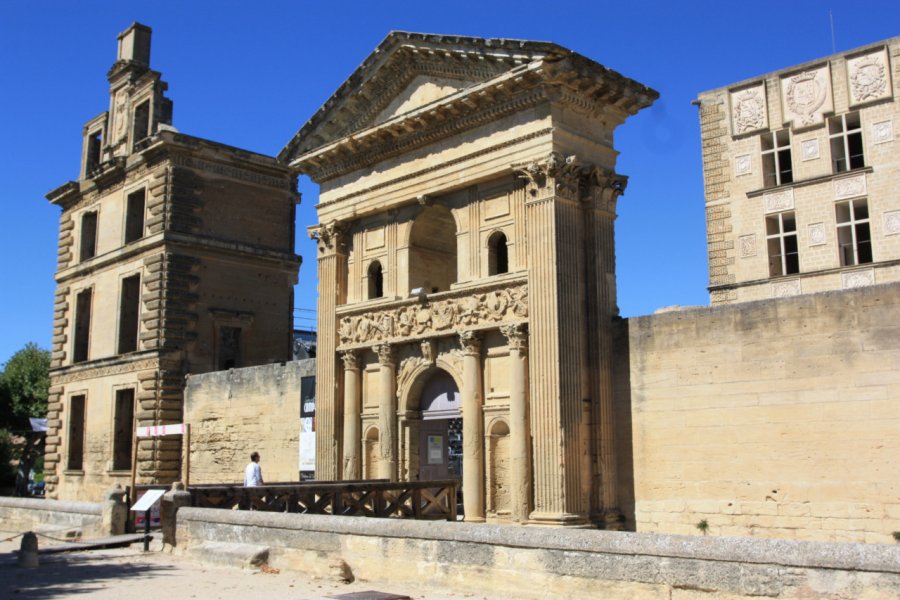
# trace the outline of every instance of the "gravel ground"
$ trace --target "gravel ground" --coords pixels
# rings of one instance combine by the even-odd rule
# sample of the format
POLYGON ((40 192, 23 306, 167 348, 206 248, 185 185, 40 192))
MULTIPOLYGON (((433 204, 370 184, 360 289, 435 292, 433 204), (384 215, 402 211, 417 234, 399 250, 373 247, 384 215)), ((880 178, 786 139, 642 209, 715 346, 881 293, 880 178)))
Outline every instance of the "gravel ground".
MULTIPOLYGON (((20 537, 15 540, 0 542, 0 599, 42 599, 68 597, 117 600, 131 598, 144 600, 217 599, 271 598, 276 599, 317 599, 370 590, 418 599, 441 600, 480 600, 488 596, 429 588, 360 581, 345 584, 314 578, 301 573, 251 570, 205 565, 182 556, 162 552, 157 542, 148 553, 142 552, 140 545, 121 549, 93 550, 40 556, 40 564, 37 568, 27 569, 19 567, 13 551, 19 549, 20 537)), ((39 538, 40 547, 54 543, 39 538)))

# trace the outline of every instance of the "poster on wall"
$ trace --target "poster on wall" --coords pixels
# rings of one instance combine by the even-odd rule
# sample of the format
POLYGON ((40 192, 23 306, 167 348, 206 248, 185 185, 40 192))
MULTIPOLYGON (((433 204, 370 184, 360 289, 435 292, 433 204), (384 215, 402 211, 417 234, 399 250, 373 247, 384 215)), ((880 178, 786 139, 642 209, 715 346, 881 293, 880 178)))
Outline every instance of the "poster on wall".
POLYGON ((427 438, 427 460, 428 464, 443 464, 443 436, 433 435, 429 435, 427 438))
POLYGON ((315 377, 301 377, 301 407, 300 411, 301 427, 301 432, 305 432, 310 433, 315 432, 315 377))
POLYGON ((299 468, 300 472, 307 471, 315 471, 315 440, 316 434, 313 432, 304 432, 300 431, 299 468))

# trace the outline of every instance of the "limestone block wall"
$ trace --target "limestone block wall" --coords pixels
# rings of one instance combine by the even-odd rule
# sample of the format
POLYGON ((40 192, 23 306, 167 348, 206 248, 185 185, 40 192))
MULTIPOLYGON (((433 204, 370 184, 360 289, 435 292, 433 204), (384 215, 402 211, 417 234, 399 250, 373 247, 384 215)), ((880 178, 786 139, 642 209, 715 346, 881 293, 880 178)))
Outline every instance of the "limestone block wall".
POLYGON ((0 497, 0 530, 5 534, 31 531, 48 534, 60 539, 70 535, 80 535, 86 537, 98 537, 104 534, 103 521, 103 508, 101 503, 69 501, 60 501, 25 498, 8 498, 0 497))
POLYGON ((301 377, 315 376, 315 359, 305 360, 187 376, 185 392, 185 422, 191 424, 190 479, 191 484, 243 482, 243 473, 252 451, 261 453, 260 462, 265 480, 271 482, 299 481, 299 446, 301 377))
POLYGON ((630 427, 633 470, 634 512, 637 531, 698 534, 696 523, 707 520, 710 534, 893 543, 891 532, 900 530, 900 334, 900 283, 838 291, 724 307, 695 309, 630 319, 621 323, 618 373, 625 373, 624 356, 629 358, 627 383, 619 383, 619 419, 625 441, 630 427), (630 411, 622 396, 630 391, 630 411))
POLYGON ((304 515, 206 509, 183 507, 177 513, 177 550, 208 561, 235 559, 235 567, 244 557, 267 550, 269 566, 325 577, 333 573, 334 565, 344 563, 354 578, 384 585, 427 580, 445 588, 486 597, 547 598, 805 598, 891 598, 900 594, 900 548, 893 546, 662 535, 553 528, 304 515))

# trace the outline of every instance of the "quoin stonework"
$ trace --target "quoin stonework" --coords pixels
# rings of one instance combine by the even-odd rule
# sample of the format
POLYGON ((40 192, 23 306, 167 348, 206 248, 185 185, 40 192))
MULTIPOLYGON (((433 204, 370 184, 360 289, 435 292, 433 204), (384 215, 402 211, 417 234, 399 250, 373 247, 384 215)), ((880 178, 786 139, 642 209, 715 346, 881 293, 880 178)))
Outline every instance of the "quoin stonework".
POLYGON ((171 124, 173 103, 164 94, 167 86, 150 66, 151 29, 136 23, 119 35, 117 60, 109 71, 110 108, 84 125, 81 177, 49 193, 47 199, 61 208, 59 245, 46 465, 49 496, 65 498, 96 498, 113 483, 129 484, 135 467, 138 483, 165 483, 181 478, 182 447, 180 438, 141 439, 135 456, 134 427, 182 422, 184 375, 290 359, 292 295, 300 260, 294 253, 295 178, 275 159, 179 133, 171 124))
POLYGON ((900 84, 900 37, 760 76, 699 95, 707 216, 711 301, 713 305, 858 287, 900 280, 900 166, 895 138, 900 84))

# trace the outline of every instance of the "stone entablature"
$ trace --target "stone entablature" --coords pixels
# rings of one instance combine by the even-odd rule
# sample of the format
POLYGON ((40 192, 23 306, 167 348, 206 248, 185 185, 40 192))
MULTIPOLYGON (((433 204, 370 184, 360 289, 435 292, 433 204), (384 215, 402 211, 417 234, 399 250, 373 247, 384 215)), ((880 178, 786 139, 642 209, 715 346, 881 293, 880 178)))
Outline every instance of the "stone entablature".
POLYGON ((426 300, 412 298, 380 304, 377 308, 357 305, 349 305, 336 309, 340 324, 338 329, 339 351, 370 347, 374 343, 406 343, 455 333, 459 329, 471 330, 494 329, 508 323, 526 321, 528 314, 528 290, 526 278, 520 276, 515 279, 466 287, 462 289, 428 296, 426 300))

